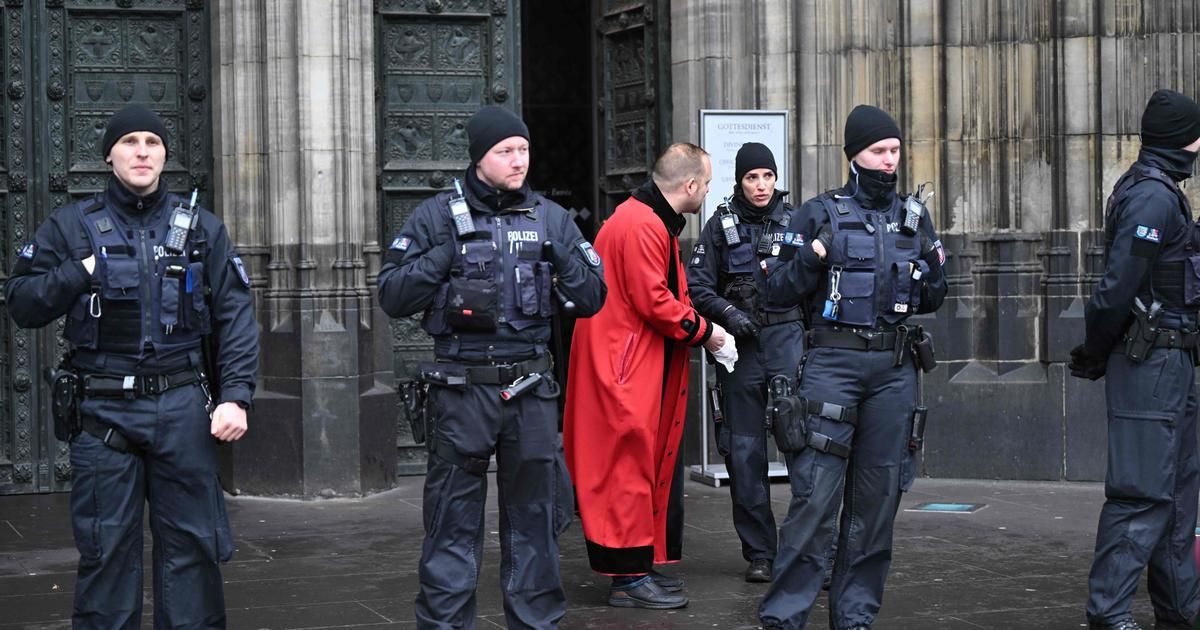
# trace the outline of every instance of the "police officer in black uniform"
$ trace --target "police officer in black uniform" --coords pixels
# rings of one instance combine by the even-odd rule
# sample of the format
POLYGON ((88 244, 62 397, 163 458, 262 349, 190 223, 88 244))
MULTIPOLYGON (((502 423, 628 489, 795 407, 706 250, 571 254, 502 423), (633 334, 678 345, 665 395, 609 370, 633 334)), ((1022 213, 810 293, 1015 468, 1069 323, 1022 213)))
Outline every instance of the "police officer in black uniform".
POLYGON ((719 322, 739 340, 739 360, 733 373, 721 366, 716 367, 721 417, 716 426, 717 447, 729 471, 734 524, 742 544, 743 557, 750 563, 745 574, 746 582, 770 582, 777 545, 777 531, 770 500, 767 442, 764 420, 768 379, 774 374, 794 374, 803 351, 804 337, 801 307, 794 301, 786 306, 768 302, 766 294, 767 265, 779 256, 792 209, 784 200, 788 192, 776 189, 777 166, 771 150, 761 143, 744 143, 735 156, 735 181, 733 197, 706 222, 688 265, 688 282, 694 304, 702 316, 719 322))
POLYGON ((1086 612, 1091 628, 1121 630, 1139 629, 1130 606, 1143 568, 1149 565, 1148 587, 1158 629, 1190 629, 1199 609, 1197 571, 1193 551, 1200 479, 1198 475, 1194 367, 1196 361, 1200 304, 1200 232, 1179 182, 1191 176, 1200 142, 1200 105, 1182 94, 1164 89, 1152 94, 1141 120, 1142 147, 1136 161, 1115 185, 1105 212, 1106 271, 1085 310, 1086 334, 1084 343, 1071 351, 1071 374, 1095 380, 1107 373, 1105 386, 1108 409, 1108 456, 1105 503, 1100 516, 1086 612))
POLYGON ((71 509, 76 544, 80 554, 73 612, 74 628, 138 628, 141 623, 142 600, 143 506, 148 500, 153 538, 154 628, 224 628, 226 619, 219 563, 231 558, 233 545, 217 475, 216 440, 234 441, 246 432, 246 414, 255 386, 259 342, 247 274, 220 219, 167 189, 161 175, 167 153, 167 133, 159 116, 136 104, 113 115, 103 136, 102 155, 114 170, 104 191, 54 211, 22 249, 4 291, 12 318, 22 327, 43 327, 66 314, 65 335, 71 350, 55 377, 56 434, 69 441, 73 478, 71 509), (216 336, 215 375, 204 375, 201 348, 204 335, 216 336), (206 377, 219 386, 219 399, 213 401, 206 377))
POLYGON ((424 312, 422 327, 433 337, 436 362, 422 365, 421 378, 429 385, 429 460, 424 492, 425 537, 420 564, 416 614, 418 628, 474 627, 475 589, 483 554, 486 477, 490 454, 495 453, 498 467, 502 588, 508 628, 555 628, 567 605, 559 574, 558 536, 569 523, 573 502, 557 433, 559 387, 554 381, 548 344, 557 300, 573 301, 578 316, 590 316, 601 308, 606 294, 601 261, 564 209, 531 190, 525 181, 529 162, 529 133, 525 123, 506 109, 490 105, 471 118, 467 126, 471 164, 453 190, 436 195, 419 205, 391 244, 378 280, 381 306, 393 318, 424 312))
MULTIPOLYGON (((811 327, 806 354, 800 366, 797 412, 791 418, 776 418, 775 438, 786 455, 793 497, 781 531, 774 578, 758 610, 765 627, 803 629, 822 583, 835 530, 838 537, 830 593, 830 627, 840 630, 870 628, 879 609, 892 553, 892 529, 902 491, 911 486, 914 458, 910 443, 917 406, 917 350, 928 347, 929 340, 919 328, 905 323, 910 314, 932 312, 942 305, 947 289, 941 266, 945 258, 926 208, 914 199, 901 197, 895 192, 902 134, 892 117, 878 108, 859 104, 846 119, 844 151, 850 162, 849 181, 840 189, 817 195, 792 214, 779 264, 771 268, 768 280, 768 298, 781 304, 804 299, 811 327)), ((932 368, 932 357, 924 351, 926 367, 932 368)))

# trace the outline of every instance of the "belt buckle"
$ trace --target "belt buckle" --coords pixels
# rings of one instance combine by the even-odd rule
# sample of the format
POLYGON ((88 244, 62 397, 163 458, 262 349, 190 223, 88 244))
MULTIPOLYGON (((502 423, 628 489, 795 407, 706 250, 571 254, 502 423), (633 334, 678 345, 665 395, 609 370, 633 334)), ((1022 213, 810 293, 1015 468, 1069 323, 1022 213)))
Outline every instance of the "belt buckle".
POLYGON ((137 377, 132 375, 127 375, 122 377, 122 391, 125 398, 130 400, 136 397, 137 393, 137 377))
POLYGON ((509 364, 501 364, 497 366, 498 383, 505 384, 510 383, 520 376, 522 376, 516 373, 519 372, 517 364, 507 363, 509 364))

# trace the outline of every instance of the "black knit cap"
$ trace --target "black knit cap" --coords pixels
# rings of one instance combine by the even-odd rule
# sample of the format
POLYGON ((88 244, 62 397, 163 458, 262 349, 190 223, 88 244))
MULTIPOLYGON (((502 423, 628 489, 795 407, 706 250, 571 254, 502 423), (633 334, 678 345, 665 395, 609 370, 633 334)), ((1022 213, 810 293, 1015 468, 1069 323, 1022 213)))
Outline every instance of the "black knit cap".
POLYGON ((133 132, 144 131, 157 135, 163 143, 164 149, 168 149, 166 128, 159 116, 143 106, 134 104, 128 106, 114 114, 108 122, 102 141, 102 158, 107 159, 113 146, 125 135, 133 132))
POLYGON ((749 142, 743 144, 737 152, 735 160, 735 186, 739 186, 746 173, 754 169, 765 168, 769 169, 778 177, 776 162, 773 155, 769 148, 763 144, 755 142, 749 142))
POLYGON ((1160 88, 1149 99, 1141 120, 1141 130, 1142 144, 1146 146, 1173 149, 1183 148, 1200 139, 1200 105, 1190 98, 1178 92, 1160 88))
POLYGON ((469 154, 472 164, 476 163, 496 144, 510 137, 519 136, 529 140, 530 136, 528 128, 520 118, 510 111, 504 108, 496 106, 487 106, 475 114, 468 122, 466 128, 469 141, 469 154))
POLYGON ((851 159, 860 152, 878 141, 891 138, 902 139, 901 133, 897 123, 889 114, 878 108, 870 105, 860 104, 853 109, 847 118, 844 131, 844 151, 846 156, 851 159))

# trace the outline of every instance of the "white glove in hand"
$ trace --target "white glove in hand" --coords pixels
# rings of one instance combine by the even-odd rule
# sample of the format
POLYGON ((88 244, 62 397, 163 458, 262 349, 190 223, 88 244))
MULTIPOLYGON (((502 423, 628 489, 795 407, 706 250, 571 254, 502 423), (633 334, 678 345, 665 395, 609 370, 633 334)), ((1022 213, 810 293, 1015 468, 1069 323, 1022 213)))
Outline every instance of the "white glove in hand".
POLYGON ((738 354, 736 346, 736 341, 734 335, 726 335, 725 342, 719 349, 712 353, 713 357, 731 373, 734 371, 734 365, 738 359, 738 354))

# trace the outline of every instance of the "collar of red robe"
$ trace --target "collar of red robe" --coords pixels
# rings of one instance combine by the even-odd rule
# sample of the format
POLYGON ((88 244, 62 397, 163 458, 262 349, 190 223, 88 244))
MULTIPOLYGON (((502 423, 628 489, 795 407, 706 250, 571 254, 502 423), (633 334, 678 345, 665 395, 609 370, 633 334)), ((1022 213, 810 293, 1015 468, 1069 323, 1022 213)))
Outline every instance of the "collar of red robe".
POLYGON ((662 221, 672 236, 678 237, 686 224, 686 219, 683 215, 676 212, 665 198, 652 179, 648 179, 644 184, 632 193, 633 198, 649 206, 662 221))

